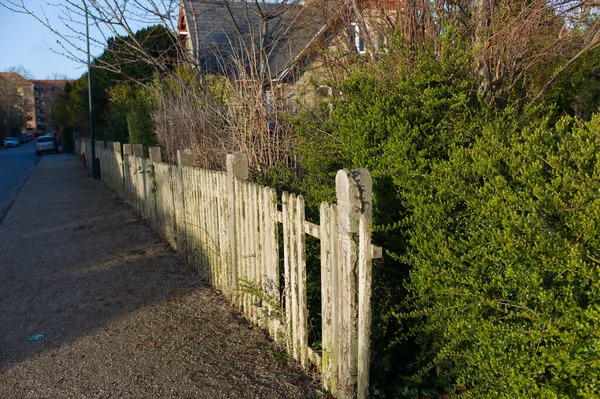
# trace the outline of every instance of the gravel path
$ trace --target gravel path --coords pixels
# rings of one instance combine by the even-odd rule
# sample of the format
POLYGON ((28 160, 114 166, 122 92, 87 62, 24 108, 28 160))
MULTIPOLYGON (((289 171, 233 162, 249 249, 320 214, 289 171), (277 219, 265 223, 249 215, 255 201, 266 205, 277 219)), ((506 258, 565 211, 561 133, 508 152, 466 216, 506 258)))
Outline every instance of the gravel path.
POLYGON ((0 228, 0 398, 317 398, 318 382, 305 373, 266 337, 265 333, 247 322, 212 288, 154 233, 111 189, 90 177, 89 171, 81 170, 77 159, 67 155, 43 156, 0 228), (45 334, 44 338, 35 342, 27 339, 34 334, 45 334))

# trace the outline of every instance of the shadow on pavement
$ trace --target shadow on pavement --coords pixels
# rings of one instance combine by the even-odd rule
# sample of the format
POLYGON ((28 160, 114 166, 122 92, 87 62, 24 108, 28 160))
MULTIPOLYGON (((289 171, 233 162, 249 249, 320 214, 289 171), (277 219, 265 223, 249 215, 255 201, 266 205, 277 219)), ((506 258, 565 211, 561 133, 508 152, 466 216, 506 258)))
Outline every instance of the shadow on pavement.
POLYGON ((89 171, 81 170, 77 159, 69 155, 42 158, 0 229, 0 397, 61 397, 87 395, 107 397, 117 392, 119 397, 261 397, 316 397, 314 382, 299 370, 266 337, 265 333, 249 325, 210 287, 163 242, 130 207, 102 182, 92 180, 89 171), (45 334, 39 342, 27 340, 33 334, 45 334), (24 391, 33 392, 32 396, 20 396, 24 391))

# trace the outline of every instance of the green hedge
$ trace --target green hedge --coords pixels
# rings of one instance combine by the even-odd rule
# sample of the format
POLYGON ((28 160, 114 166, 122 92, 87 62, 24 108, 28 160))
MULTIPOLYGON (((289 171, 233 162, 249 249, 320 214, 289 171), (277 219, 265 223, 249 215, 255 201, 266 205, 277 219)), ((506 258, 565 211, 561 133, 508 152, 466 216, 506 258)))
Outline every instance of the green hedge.
POLYGON ((369 167, 374 177, 374 237, 388 250, 385 259, 374 266, 375 337, 372 394, 391 397, 430 398, 442 393, 477 398, 588 398, 600 395, 599 354, 600 179, 597 158, 599 149, 600 117, 595 116, 587 123, 568 118, 558 119, 550 109, 512 106, 501 108, 491 98, 478 98, 473 59, 448 39, 440 52, 424 47, 411 54, 399 46, 377 63, 352 72, 337 88, 341 94, 331 112, 326 98, 321 107, 305 112, 296 123, 300 138, 297 147, 305 178, 299 181, 291 179, 279 183, 301 190, 313 206, 333 196, 332 177, 338 167, 369 167))

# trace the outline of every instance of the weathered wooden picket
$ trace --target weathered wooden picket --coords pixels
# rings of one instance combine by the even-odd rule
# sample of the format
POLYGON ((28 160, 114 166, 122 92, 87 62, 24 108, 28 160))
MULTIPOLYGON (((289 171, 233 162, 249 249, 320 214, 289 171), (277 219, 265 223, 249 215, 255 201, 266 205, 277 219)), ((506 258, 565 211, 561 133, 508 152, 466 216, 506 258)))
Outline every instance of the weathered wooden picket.
MULTIPOLYGON (((286 345, 288 352, 305 367, 312 365, 320 370, 324 388, 342 398, 368 398, 371 319, 371 265, 373 256, 379 256, 380 248, 371 246, 371 177, 367 170, 340 170, 336 177, 337 205, 321 204, 319 226, 304 219, 304 198, 300 195, 283 193, 280 202, 274 189, 249 182, 247 158, 243 154, 228 155, 226 173, 191 167, 191 153, 187 150, 178 151, 178 166, 161 162, 160 148, 149 148, 149 158, 145 158, 141 145, 96 142, 96 153, 100 161, 102 179, 132 206, 218 289, 225 293, 247 318, 269 331, 274 340, 286 345), (318 238, 321 244, 321 286, 322 348, 320 354, 309 346, 305 234, 318 238), (281 246, 283 250, 283 267, 281 272, 279 257, 281 246), (280 237, 279 223, 283 233, 280 237)), ((82 139, 79 146, 89 165, 90 142, 82 139)))

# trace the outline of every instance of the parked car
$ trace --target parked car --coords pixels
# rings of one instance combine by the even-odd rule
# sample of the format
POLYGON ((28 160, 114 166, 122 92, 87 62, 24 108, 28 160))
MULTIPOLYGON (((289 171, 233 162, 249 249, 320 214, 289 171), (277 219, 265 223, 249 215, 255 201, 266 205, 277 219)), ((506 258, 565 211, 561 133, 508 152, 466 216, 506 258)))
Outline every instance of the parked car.
POLYGON ((40 155, 44 152, 54 152, 59 153, 58 143, 50 136, 46 135, 38 138, 36 144, 36 155, 40 155))
POLYGON ((27 137, 25 135, 21 135, 19 136, 18 137, 19 143, 26 143, 27 141, 27 137))
POLYGON ((18 147, 20 144, 19 140, 17 138, 13 137, 6 137, 3 143, 5 147, 18 147))

